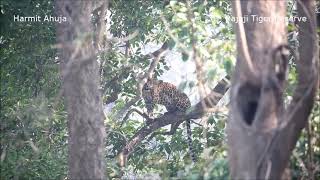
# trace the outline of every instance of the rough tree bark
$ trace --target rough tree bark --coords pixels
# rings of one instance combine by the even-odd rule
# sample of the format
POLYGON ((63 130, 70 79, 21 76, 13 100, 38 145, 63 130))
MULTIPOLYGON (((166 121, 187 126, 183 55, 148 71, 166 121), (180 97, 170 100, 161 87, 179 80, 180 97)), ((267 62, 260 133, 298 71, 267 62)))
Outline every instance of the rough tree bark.
POLYGON ((105 166, 104 159, 104 140, 105 134, 104 119, 102 107, 102 101, 99 89, 99 76, 98 65, 92 40, 93 34, 91 19, 92 5, 92 1, 62 0, 56 0, 55 4, 56 16, 67 16, 67 22, 56 24, 56 32, 58 44, 58 55, 61 63, 60 67, 62 80, 63 81, 62 88, 65 99, 68 116, 68 160, 69 170, 68 175, 70 179, 104 179, 105 166))
POLYGON ((297 1, 298 7, 299 17, 307 16, 307 22, 299 22, 299 54, 298 59, 295 59, 298 71, 298 83, 293 98, 287 109, 285 108, 282 97, 285 86, 285 73, 287 62, 284 51, 287 47, 286 30, 285 22, 280 20, 286 16, 286 1, 233 1, 234 16, 241 16, 248 15, 249 19, 245 24, 241 23, 235 24, 237 39, 237 51, 238 51, 236 68, 232 79, 230 116, 227 126, 227 134, 229 158, 229 163, 232 179, 279 179, 283 178, 284 171, 288 164, 289 159, 301 131, 305 127, 314 102, 314 98, 317 87, 319 50, 318 49, 316 32, 315 5, 314 0, 297 1), (278 17, 278 20, 265 21, 261 23, 253 22, 251 15, 256 15, 266 17, 278 17))

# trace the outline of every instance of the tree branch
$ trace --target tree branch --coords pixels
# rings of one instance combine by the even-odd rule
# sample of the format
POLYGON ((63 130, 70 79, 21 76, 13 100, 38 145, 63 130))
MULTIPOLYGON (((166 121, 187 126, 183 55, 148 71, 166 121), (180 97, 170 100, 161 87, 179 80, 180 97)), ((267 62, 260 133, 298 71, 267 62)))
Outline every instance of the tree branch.
POLYGON ((168 42, 164 42, 160 49, 146 55, 144 55, 148 58, 154 58, 150 65, 149 69, 148 70, 142 77, 138 77, 138 80, 136 92, 136 96, 126 104, 125 105, 122 109, 120 109, 116 115, 116 119, 122 119, 124 113, 125 114, 128 110, 132 105, 133 105, 140 99, 141 95, 142 88, 144 84, 146 79, 151 75, 159 62, 163 54, 168 48, 168 42))
POLYGON ((172 136, 174 134, 181 123, 175 123, 177 124, 172 124, 171 127, 170 131, 162 132, 155 132, 150 135, 148 139, 149 142, 153 137, 154 137, 158 135, 172 136))
MULTIPOLYGON (((315 5, 313 0, 300 2, 298 4, 298 17, 308 17, 308 22, 299 22, 299 53, 300 57, 297 61, 298 79, 298 83, 293 96, 293 99, 285 113, 284 125, 280 126, 281 130, 278 136, 274 138, 274 142, 270 148, 270 159, 277 159, 278 162, 288 162, 291 153, 287 153, 292 151, 298 139, 302 129, 306 126, 310 114, 313 107, 315 95, 318 87, 319 69, 319 53, 318 40, 316 30, 315 5)), ((281 164, 273 168, 284 168, 287 165, 281 164)))
POLYGON ((126 115, 123 119, 121 123, 121 127, 123 124, 124 123, 125 123, 131 114, 134 112, 138 113, 138 114, 147 120, 147 121, 151 119, 147 114, 140 111, 134 108, 132 108, 132 109, 128 111, 126 115))

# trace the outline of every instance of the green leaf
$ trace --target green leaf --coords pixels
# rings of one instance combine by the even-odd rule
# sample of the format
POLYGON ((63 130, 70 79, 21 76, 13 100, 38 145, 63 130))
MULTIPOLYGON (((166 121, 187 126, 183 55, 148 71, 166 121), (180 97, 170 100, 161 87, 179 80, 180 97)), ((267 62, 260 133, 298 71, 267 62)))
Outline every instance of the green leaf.
POLYGON ((189 55, 186 53, 182 53, 182 59, 183 61, 187 61, 189 59, 189 55))
POLYGON ((231 74, 232 64, 231 60, 232 59, 228 58, 224 61, 223 66, 224 64, 224 68, 227 74, 231 74))
POLYGON ((172 40, 169 40, 168 45, 169 49, 171 50, 175 47, 175 43, 176 44, 174 40, 170 39, 172 40))
POLYGON ((207 72, 207 77, 210 79, 214 79, 217 73, 216 69, 210 69, 208 73, 207 72))

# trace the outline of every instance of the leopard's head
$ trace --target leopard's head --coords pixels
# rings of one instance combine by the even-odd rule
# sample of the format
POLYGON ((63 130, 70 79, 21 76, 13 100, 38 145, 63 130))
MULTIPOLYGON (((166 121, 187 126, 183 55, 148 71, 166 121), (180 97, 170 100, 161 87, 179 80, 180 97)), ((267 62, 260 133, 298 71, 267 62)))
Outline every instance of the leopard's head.
POLYGON ((151 91, 154 87, 156 82, 154 82, 156 81, 150 78, 148 78, 146 83, 145 83, 143 87, 143 91, 151 91))

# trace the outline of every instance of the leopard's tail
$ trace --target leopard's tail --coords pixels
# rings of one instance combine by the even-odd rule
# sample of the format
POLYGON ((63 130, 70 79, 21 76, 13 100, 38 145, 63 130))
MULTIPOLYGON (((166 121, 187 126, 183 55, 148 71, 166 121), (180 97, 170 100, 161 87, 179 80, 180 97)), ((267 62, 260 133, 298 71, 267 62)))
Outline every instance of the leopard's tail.
POLYGON ((196 160, 195 154, 192 144, 192 134, 191 129, 190 120, 186 120, 186 124, 187 136, 187 140, 189 151, 190 156, 193 163, 194 162, 195 164, 196 160))

